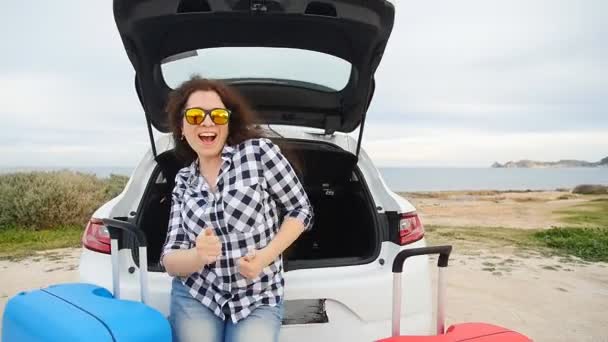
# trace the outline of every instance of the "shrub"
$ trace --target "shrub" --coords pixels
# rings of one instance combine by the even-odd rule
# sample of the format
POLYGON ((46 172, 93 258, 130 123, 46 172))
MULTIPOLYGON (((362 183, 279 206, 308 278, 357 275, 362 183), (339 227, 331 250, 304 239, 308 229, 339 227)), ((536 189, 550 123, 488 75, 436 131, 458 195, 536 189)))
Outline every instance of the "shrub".
POLYGON ((572 191, 573 193, 582 194, 608 194, 608 186, 600 185, 582 184, 584 185, 579 185, 575 187, 572 191))
POLYGON ((593 261, 608 261, 608 228, 553 228, 548 230, 534 233, 534 237, 545 245, 579 257, 586 260, 593 261))
POLYGON ((51 172, 31 172, 0 175, 0 228, 13 227, 32 229, 45 229, 68 225, 85 225, 96 208, 119 193, 126 183, 127 177, 112 175, 107 179, 100 179, 93 175, 69 171, 53 171, 51 172))

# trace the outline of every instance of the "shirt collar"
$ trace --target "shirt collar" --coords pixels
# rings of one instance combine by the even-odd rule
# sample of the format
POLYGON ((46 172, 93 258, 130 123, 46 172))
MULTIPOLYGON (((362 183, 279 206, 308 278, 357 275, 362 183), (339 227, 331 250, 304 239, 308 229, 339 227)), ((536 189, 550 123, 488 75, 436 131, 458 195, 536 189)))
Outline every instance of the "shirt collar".
POLYGON ((235 147, 225 144, 222 150, 222 154, 221 152, 222 158, 226 161, 231 161, 235 150, 235 147))
MULTIPOLYGON (((235 152, 235 147, 225 144, 221 152, 221 157, 223 161, 220 167, 220 171, 219 176, 221 177, 224 172, 232 162, 232 158, 235 152)), ((201 176, 199 168, 199 158, 196 158, 189 166, 189 170, 190 174, 189 181, 192 185, 194 182, 198 182, 199 176, 201 176)))

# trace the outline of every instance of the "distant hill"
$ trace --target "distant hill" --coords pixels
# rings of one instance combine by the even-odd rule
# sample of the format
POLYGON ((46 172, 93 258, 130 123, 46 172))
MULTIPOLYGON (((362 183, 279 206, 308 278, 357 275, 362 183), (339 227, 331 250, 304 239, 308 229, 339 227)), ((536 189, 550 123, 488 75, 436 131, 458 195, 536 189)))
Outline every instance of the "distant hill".
POLYGON ((545 162, 528 160, 512 161, 503 164, 496 162, 490 167, 495 168, 557 168, 564 167, 562 168, 583 167, 608 167, 608 157, 606 157, 601 160, 597 162, 591 162, 576 160, 561 160, 554 162, 545 162))

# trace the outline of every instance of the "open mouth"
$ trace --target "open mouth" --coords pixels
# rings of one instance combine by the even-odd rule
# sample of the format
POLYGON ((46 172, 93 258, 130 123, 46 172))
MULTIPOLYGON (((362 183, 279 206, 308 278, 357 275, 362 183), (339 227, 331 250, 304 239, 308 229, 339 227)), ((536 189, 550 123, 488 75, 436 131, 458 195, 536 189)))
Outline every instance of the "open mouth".
POLYGON ((217 138, 217 134, 215 133, 201 133, 200 135, 199 133, 199 138, 203 143, 204 144, 213 144, 216 138, 217 138))

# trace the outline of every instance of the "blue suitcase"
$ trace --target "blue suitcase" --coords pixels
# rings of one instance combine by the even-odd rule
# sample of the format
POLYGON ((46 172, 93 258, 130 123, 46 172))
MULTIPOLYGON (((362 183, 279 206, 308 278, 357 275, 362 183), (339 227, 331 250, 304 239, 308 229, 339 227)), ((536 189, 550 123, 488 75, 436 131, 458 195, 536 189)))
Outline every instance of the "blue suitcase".
POLYGON ((160 312, 145 304, 148 298, 146 240, 144 234, 130 223, 108 219, 103 219, 111 235, 111 252, 114 295, 106 289, 92 284, 78 283, 58 284, 42 289, 19 293, 10 299, 6 305, 2 323, 2 342, 55 341, 171 341, 171 329, 167 320, 160 312), (118 238, 120 230, 135 234, 139 247, 141 297, 142 302, 120 299, 120 290, 118 272, 118 238))

